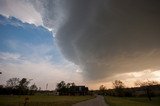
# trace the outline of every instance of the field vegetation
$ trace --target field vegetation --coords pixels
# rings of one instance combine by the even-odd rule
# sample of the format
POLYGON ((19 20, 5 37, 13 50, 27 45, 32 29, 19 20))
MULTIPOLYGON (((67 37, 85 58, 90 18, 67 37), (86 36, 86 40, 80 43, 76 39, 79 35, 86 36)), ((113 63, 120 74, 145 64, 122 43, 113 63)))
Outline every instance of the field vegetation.
POLYGON ((152 101, 149 101, 148 98, 144 97, 118 97, 106 96, 104 97, 107 104, 109 104, 109 106, 160 106, 160 97, 152 97, 152 101))
POLYGON ((22 96, 23 95, 19 96, 5 95, 6 96, 1 95, 0 98, 0 106, 71 106, 71 105, 76 103, 79 102, 93 98, 95 97, 91 96, 50 96, 52 95, 48 96, 50 95, 43 96, 45 95, 40 95, 22 96), (25 98, 28 98, 26 105, 25 103, 25 98))

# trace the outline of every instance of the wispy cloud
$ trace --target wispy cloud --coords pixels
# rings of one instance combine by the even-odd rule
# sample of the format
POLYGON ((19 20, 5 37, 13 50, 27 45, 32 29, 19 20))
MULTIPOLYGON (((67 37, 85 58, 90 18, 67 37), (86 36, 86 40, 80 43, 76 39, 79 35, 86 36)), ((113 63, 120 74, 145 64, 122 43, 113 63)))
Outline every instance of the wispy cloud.
POLYGON ((1 52, 0 53, 0 59, 1 63, 3 61, 16 61, 20 59, 20 55, 18 54, 6 52, 7 53, 1 52))
POLYGON ((32 24, 39 25, 43 25, 42 19, 40 13, 38 13, 30 3, 25 1, 26 0, 1 0, 0 3, 0 14, 2 14, 9 17, 9 16, 13 16, 19 19, 24 22, 26 22, 32 24))
POLYGON ((81 74, 77 73, 75 70, 75 69, 74 65, 70 64, 71 63, 60 65, 52 64, 52 62, 48 61, 41 61, 33 62, 29 60, 24 60, 20 62, 22 63, 13 62, 9 61, 4 63, 0 63, 0 68, 3 74, 1 75, 1 79, 0 83, 3 84, 5 84, 5 81, 9 79, 9 78, 16 77, 22 78, 25 77, 33 80, 37 85, 43 89, 45 89, 45 84, 48 83, 49 85, 49 89, 51 90, 55 89, 56 83, 62 81, 60 80, 64 80, 70 82, 74 82, 79 84, 82 80, 82 78, 81 74))

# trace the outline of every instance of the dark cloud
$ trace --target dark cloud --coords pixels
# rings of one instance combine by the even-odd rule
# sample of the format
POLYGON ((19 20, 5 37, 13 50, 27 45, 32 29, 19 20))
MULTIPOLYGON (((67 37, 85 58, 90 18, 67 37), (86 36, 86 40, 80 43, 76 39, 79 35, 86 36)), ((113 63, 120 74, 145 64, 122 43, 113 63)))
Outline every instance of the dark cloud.
MULTIPOLYGON (((53 1, 47 0, 49 1, 40 2, 43 7, 43 20, 45 25, 54 29, 55 29, 57 42, 64 56, 70 61, 80 66, 83 71, 84 77, 92 80, 104 78, 119 73, 130 72, 135 71, 139 71, 150 68, 151 69, 159 69, 160 57, 160 1, 156 0, 71 0, 53 1)), ((38 6, 35 7, 38 8, 38 6)))

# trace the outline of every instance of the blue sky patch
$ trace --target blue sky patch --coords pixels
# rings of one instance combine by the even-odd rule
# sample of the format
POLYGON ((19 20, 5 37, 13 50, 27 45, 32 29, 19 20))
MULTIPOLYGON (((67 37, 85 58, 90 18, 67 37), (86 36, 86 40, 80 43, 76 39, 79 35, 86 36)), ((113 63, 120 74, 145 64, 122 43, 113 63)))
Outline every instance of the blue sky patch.
POLYGON ((8 18, 1 15, 0 16, 0 52, 3 53, 5 52, 8 53, 20 54, 22 58, 29 59, 36 61, 43 60, 48 60, 55 64, 63 64, 64 60, 65 61, 63 57, 55 44, 55 40, 52 34, 53 33, 49 31, 45 28, 41 26, 36 26, 33 24, 24 23, 21 21, 13 17, 10 17, 8 18))

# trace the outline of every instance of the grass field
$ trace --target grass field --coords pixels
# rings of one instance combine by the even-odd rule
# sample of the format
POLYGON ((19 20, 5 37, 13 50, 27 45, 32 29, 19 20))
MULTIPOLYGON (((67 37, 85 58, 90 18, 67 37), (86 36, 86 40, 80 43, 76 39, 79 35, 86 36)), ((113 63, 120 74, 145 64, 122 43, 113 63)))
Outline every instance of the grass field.
POLYGON ((149 101, 147 97, 115 97, 105 96, 105 99, 108 105, 109 104, 111 106, 160 106, 160 97, 154 97, 153 96, 152 101, 149 101))
POLYGON ((93 98, 95 97, 91 96, 46 96, 42 95, 28 96, 2 96, 1 94, 0 99, 0 106, 24 106, 24 101, 25 97, 29 97, 29 100, 27 104, 25 105, 28 106, 70 106, 75 103, 86 100, 93 98))

